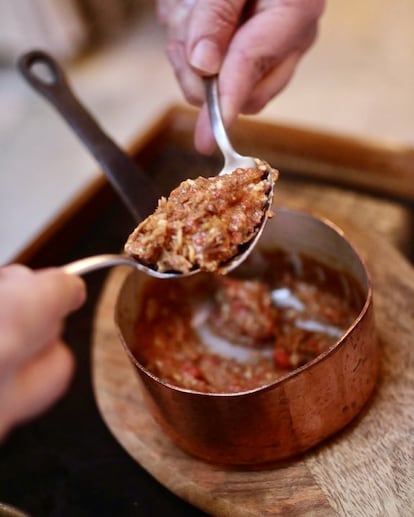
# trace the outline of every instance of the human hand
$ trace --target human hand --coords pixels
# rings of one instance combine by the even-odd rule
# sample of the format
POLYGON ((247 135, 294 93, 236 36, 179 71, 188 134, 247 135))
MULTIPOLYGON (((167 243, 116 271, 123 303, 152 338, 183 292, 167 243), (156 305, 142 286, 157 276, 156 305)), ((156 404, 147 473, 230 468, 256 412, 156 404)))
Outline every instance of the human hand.
POLYGON ((15 264, 0 268, 0 441, 16 425, 41 413, 62 395, 66 389, 72 376, 74 364, 72 355, 60 337, 65 317, 84 303, 86 296, 85 284, 80 277, 69 275, 57 268, 33 271, 24 266, 15 264))
MULTIPOLYGON (((167 54, 185 96, 190 103, 200 106, 204 101, 204 91, 200 76, 219 74, 219 88, 221 105, 225 127, 231 127, 239 113, 257 113, 288 83, 300 58, 316 38, 318 20, 323 10, 325 0, 158 0, 158 17, 167 30, 167 54)), ((214 147, 214 141, 210 128, 207 111, 204 105, 198 119, 195 132, 195 146, 201 153, 209 153, 214 147)))

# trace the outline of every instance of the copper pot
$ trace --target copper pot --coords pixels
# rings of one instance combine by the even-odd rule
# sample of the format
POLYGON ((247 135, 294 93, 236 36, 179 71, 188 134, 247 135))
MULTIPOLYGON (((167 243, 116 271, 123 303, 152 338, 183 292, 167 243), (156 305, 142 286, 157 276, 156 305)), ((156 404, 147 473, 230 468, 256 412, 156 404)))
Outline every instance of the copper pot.
POLYGON ((226 394, 203 393, 182 389, 161 380, 145 369, 133 356, 128 345, 136 340, 134 333, 134 323, 140 304, 139 292, 147 278, 141 273, 133 271, 126 279, 120 291, 116 304, 115 317, 121 340, 142 382, 149 409, 157 422, 177 445, 193 455, 213 463, 232 465, 256 465, 288 458, 303 452, 341 429, 357 415, 373 391, 378 373, 379 359, 374 327, 371 283, 365 266, 357 252, 339 229, 329 222, 305 213, 286 209, 278 209, 276 217, 269 221, 258 246, 270 249, 279 248, 308 255, 327 265, 351 274, 360 285, 365 299, 362 309, 352 325, 338 342, 312 361, 270 384, 247 392, 226 394))

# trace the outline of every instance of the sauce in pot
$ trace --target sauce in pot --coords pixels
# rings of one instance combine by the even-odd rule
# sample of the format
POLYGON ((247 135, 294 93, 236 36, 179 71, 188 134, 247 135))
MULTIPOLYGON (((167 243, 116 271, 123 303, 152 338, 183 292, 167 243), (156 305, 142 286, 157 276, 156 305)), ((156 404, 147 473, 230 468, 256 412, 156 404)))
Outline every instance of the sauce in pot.
POLYGON ((271 252, 255 251, 251 259, 237 270, 237 275, 225 276, 208 273, 185 279, 160 280, 152 278, 146 282, 142 295, 141 309, 136 322, 136 342, 132 350, 138 361, 159 378, 180 387, 202 392, 231 393, 249 390, 268 384, 298 367, 307 363, 338 341, 354 321, 363 306, 363 291, 349 274, 337 271, 309 257, 277 250, 271 252))

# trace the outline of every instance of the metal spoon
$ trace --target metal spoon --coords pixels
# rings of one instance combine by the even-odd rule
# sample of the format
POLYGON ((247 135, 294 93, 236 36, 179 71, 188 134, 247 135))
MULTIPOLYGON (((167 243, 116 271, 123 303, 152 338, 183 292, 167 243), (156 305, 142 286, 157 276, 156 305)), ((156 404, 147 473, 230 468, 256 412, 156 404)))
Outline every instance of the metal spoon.
POLYGON ((217 175, 231 174, 236 168, 255 168, 257 165, 255 159, 249 156, 243 156, 235 151, 230 141, 224 126, 222 116, 219 99, 218 84, 218 76, 204 77, 205 91, 210 123, 215 140, 223 155, 224 159, 224 164, 222 169, 217 175))
MULTIPOLYGON (((211 126, 217 143, 224 157, 224 165, 219 175, 229 174, 238 168, 243 168, 256 167, 257 164, 254 158, 240 155, 233 148, 224 127, 219 102, 217 81, 217 77, 204 78, 206 92, 206 96, 208 107, 211 126)), ((194 270, 186 274, 174 272, 167 272, 161 273, 156 270, 142 264, 131 257, 113 254, 103 254, 89 257, 72 262, 62 267, 68 273, 79 274, 83 274, 107 267, 122 265, 127 265, 139 270, 154 277, 163 279, 167 278, 191 276, 200 271, 199 269, 194 270)), ((241 253, 235 256, 221 271, 223 274, 227 274, 242 263, 247 257, 253 249, 262 233, 268 217, 267 213, 272 203, 274 190, 274 182, 271 182, 271 188, 268 199, 268 205, 265 209, 263 219, 259 228, 255 236, 248 244, 247 248, 241 253)))
POLYGON ((103 254, 99 255, 91 256, 74 261, 60 267, 67 273, 72 274, 81 275, 104 268, 125 265, 130 266, 146 274, 156 278, 166 279, 184 275, 174 272, 169 273, 167 272, 161 273, 142 264, 133 258, 126 255, 116 254, 103 254))
MULTIPOLYGON (((257 167, 257 163, 254 157, 240 155, 235 151, 230 141, 224 126, 219 100, 218 83, 218 76, 204 77, 204 83, 206 94, 206 98, 211 128, 217 144, 223 154, 224 160, 224 164, 222 169, 218 175, 223 175, 232 173, 236 168, 246 168, 257 167)), ((239 266, 248 256, 254 248, 263 232, 273 200, 274 192, 274 185, 275 181, 269 171, 269 178, 270 189, 267 204, 264 210, 262 221, 256 232, 254 237, 245 245, 244 250, 233 258, 224 266, 219 269, 222 274, 227 274, 239 266)))

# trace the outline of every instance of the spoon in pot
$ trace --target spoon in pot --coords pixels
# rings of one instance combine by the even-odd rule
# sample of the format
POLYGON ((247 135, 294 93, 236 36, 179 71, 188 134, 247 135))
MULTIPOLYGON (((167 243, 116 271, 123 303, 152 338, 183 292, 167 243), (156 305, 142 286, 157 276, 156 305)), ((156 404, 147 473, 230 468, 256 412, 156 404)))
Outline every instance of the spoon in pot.
POLYGON ((242 156, 234 150, 224 126, 220 105, 218 87, 218 80, 217 76, 210 76, 203 79, 204 84, 208 111, 211 128, 217 144, 223 155, 224 159, 224 164, 222 169, 217 175, 231 174, 236 168, 255 168, 257 164, 254 158, 249 156, 242 156))

